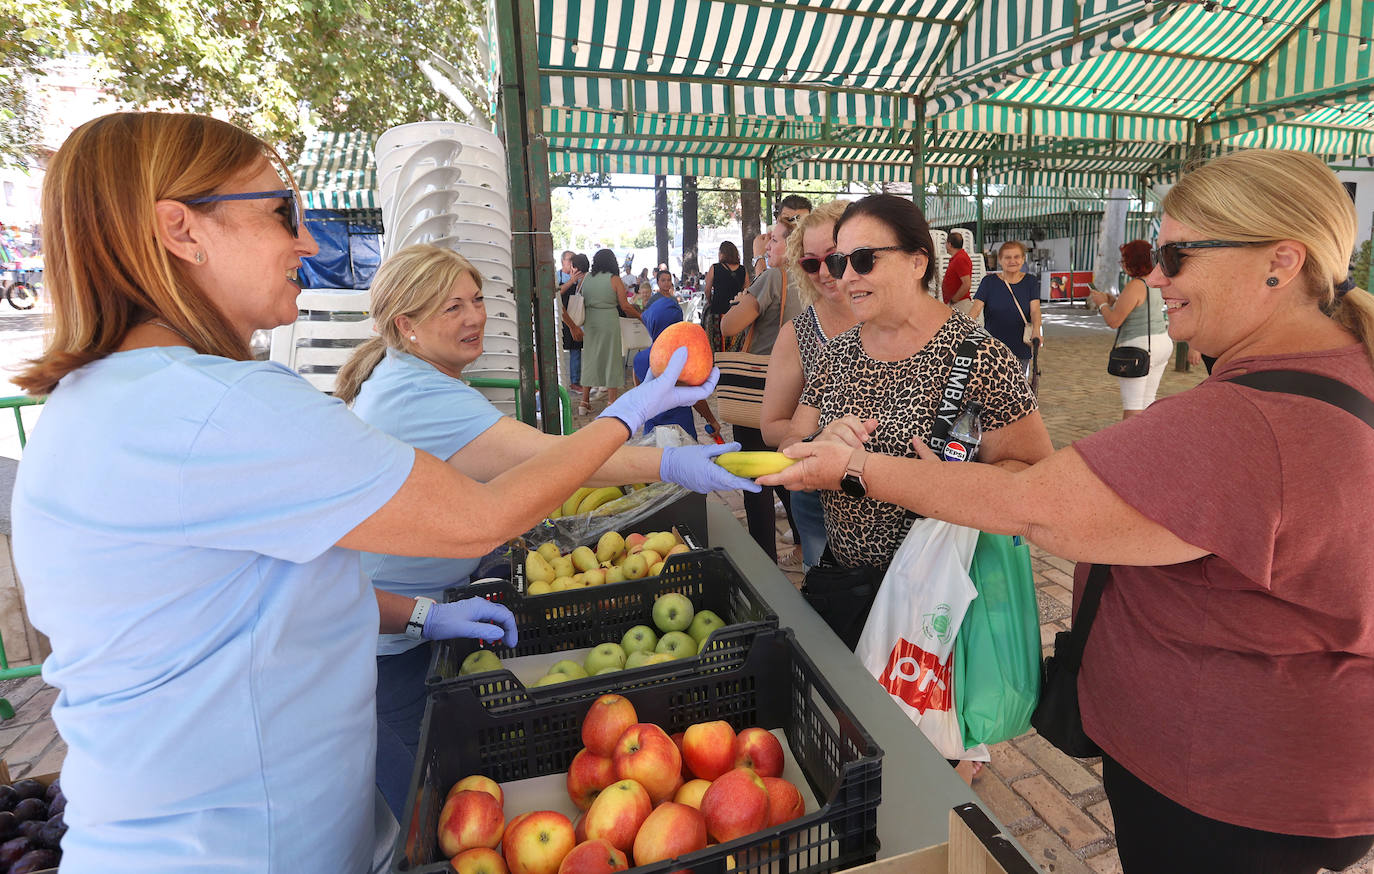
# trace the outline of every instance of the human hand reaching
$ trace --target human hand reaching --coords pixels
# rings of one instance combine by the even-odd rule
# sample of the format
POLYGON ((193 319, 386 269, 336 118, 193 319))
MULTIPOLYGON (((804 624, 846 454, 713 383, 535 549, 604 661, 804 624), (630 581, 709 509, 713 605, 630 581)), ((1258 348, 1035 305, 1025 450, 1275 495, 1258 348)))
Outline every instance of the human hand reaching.
POLYGON ((426 640, 444 640, 456 638, 471 638, 486 641, 501 641, 508 647, 515 647, 518 641, 518 633, 513 613, 503 605, 497 604, 480 597, 471 597, 457 602, 437 603, 430 608, 422 633, 426 640))

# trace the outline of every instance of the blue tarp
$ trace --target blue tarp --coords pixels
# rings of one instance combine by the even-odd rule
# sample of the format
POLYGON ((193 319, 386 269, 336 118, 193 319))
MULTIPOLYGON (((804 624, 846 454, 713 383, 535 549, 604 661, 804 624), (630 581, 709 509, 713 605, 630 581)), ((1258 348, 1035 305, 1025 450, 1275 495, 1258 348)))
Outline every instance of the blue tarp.
POLYGON ((360 216, 356 211, 306 210, 304 214, 305 224, 319 246, 320 253, 303 261, 300 276, 303 288, 365 289, 369 287, 381 261, 380 223, 379 212, 372 218, 373 210, 360 216))

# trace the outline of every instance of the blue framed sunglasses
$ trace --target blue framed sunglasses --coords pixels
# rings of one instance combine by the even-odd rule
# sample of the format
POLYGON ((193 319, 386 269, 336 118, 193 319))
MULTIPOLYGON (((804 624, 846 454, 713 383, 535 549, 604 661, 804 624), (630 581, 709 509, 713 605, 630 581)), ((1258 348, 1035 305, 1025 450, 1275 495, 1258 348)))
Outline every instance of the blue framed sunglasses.
POLYGON ((281 198, 285 200, 288 211, 286 219, 288 228, 294 237, 299 238, 299 232, 301 224, 301 215, 295 189, 282 189, 278 190, 214 195, 179 201, 185 204, 190 205, 226 201, 237 201, 281 198))

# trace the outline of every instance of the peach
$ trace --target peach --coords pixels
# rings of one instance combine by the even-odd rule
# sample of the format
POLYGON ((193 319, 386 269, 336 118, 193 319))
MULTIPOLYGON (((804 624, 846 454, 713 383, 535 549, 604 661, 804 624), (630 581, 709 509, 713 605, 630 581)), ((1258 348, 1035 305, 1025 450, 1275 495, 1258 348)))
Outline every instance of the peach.
POLYGON ((713 781, 702 797, 701 810, 710 836, 718 842, 724 843, 758 831, 768 825, 770 811, 768 790, 761 777, 748 768, 735 768, 713 781))
POLYGON ((484 791, 462 790, 449 797, 440 812, 437 833, 440 850, 445 857, 452 858, 466 850, 476 847, 494 848, 500 843, 505 827, 505 819, 501 806, 493 796, 484 791))
POLYGON ((637 832, 654 807, 647 791, 637 781, 626 779, 614 783, 598 796, 586 813, 585 829, 588 839, 603 839, 619 850, 628 852, 632 846, 637 832))
POLYGON ((598 794, 617 779, 615 767, 611 758, 593 753, 587 749, 582 749, 574 758, 570 765, 566 780, 567 790, 570 798, 579 809, 584 811, 589 808, 598 794))
POLYGON ((735 766, 750 768, 762 777, 781 777, 786 759, 781 744, 771 732, 759 727, 750 727, 739 732, 735 741, 735 766))
POLYGON ((617 744, 613 758, 618 778, 634 780, 644 787, 653 802, 657 803, 672 796, 681 778, 681 755, 669 736, 659 726, 648 723, 637 723, 626 730, 617 744))
POLYGON ((705 820, 700 812, 689 806, 673 802, 666 802, 655 809, 644 822, 635 838, 632 855, 636 865, 645 865, 654 862, 673 858, 703 849, 707 846, 707 830, 705 820))
POLYGON ((719 721, 691 724, 685 731, 682 746, 682 753, 686 766, 694 776, 710 782, 735 767, 735 748, 736 734, 729 722, 719 721))
POLYGON ((769 796, 769 826, 775 826, 801 817, 805 811, 803 797, 794 783, 779 777, 762 777, 769 796))
POLYGON ((581 729, 583 743, 587 749, 599 756, 610 757, 625 730, 639 721, 632 702, 622 696, 613 694, 599 696, 592 704, 584 717, 581 729))
POLYGON ((708 336, 701 326, 693 322, 679 322, 666 327, 654 341, 650 349, 650 369, 654 376, 660 376, 667 367, 674 352, 680 347, 688 348, 688 358, 678 378, 678 383, 685 385, 701 385, 709 378, 713 363, 713 357, 708 336))
POLYGON ((565 857, 558 870, 558 874, 611 874, 615 872, 627 870, 629 866, 626 855, 604 840, 594 839, 579 844, 565 857))

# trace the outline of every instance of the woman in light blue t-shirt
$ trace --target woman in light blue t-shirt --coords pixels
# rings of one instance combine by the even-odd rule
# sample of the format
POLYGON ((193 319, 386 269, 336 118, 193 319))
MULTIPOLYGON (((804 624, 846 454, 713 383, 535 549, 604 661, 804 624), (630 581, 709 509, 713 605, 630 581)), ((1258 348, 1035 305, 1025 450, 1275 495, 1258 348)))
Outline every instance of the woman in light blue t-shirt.
MULTIPOLYGON (((566 437, 551 435, 502 414, 480 394, 460 380, 463 369, 481 355, 486 316, 479 271, 457 252, 427 244, 403 248, 382 265, 371 286, 371 310, 379 336, 361 345, 338 375, 335 397, 352 404, 357 417, 408 444, 431 453, 476 480, 484 481, 541 452, 573 452, 566 437)), ((377 648, 378 786, 399 817, 413 771, 425 701, 425 679, 432 649, 422 640, 383 633, 377 648)), ((720 453, 739 449, 738 443, 665 449, 624 447, 588 479, 586 485, 609 485, 667 480, 697 491, 757 489, 752 481, 733 476, 711 460, 720 453)), ((414 558, 376 550, 363 555, 363 568, 377 589, 382 611, 408 615, 419 599, 439 599, 447 587, 466 584, 477 563, 475 559, 414 558)))
POLYGON ((426 639, 469 636, 516 641, 509 610, 477 599, 406 614, 383 613, 361 567, 359 551, 447 557, 478 556, 532 525, 598 469, 648 417, 708 395, 712 387, 674 388, 680 360, 560 444, 483 482, 371 427, 282 365, 251 360, 250 335, 297 319, 297 269, 318 248, 301 221, 298 193, 279 157, 256 137, 211 117, 167 113, 116 113, 78 127, 52 158, 45 180, 43 214, 52 323, 45 350, 15 380, 26 392, 50 396, 19 468, 13 499, 13 552, 33 622, 52 642, 42 676, 60 691, 51 713, 68 750, 61 776, 66 797, 63 874, 169 871, 363 874, 387 862, 396 825, 374 788, 375 634, 413 626, 426 639))

